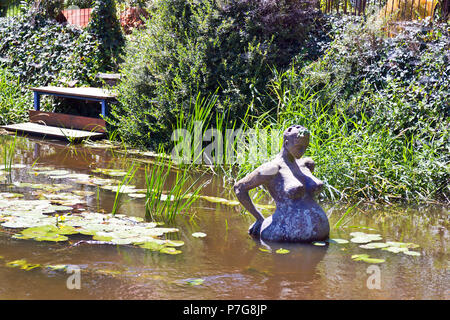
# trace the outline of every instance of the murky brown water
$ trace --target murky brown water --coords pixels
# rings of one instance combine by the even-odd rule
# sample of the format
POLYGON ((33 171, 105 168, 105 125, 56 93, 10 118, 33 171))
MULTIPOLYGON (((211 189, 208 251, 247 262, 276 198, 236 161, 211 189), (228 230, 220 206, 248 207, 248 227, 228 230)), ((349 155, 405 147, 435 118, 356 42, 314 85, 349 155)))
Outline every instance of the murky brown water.
MULTIPOLYGON (((267 253, 259 250, 266 247, 247 236, 247 230, 253 218, 241 212, 239 208, 198 200, 191 209, 191 214, 177 217, 175 225, 181 231, 171 236, 185 242, 180 255, 167 255, 130 246, 98 245, 83 244, 72 248, 68 243, 54 243, 12 239, 10 234, 0 232, 0 272, 0 299, 450 299, 450 273, 448 256, 449 236, 448 207, 394 209, 390 207, 376 210, 359 209, 343 228, 332 230, 331 238, 350 239, 349 233, 356 231, 381 234, 384 241, 412 242, 420 245, 418 257, 378 250, 363 250, 356 244, 332 244, 322 247, 306 244, 283 244, 282 247, 291 250, 288 254, 267 253), (5 266, 5 262, 23 258, 32 263, 45 264, 71 264, 81 267, 81 289, 67 289, 69 273, 38 268, 27 271, 5 266), (367 285, 369 263, 351 260, 351 254, 367 253, 376 258, 382 258, 387 261, 378 265, 381 289, 369 289, 367 285), (204 279, 203 285, 190 286, 187 281, 194 278, 204 279), (205 232, 206 238, 192 238, 192 232, 205 232), (362 226, 376 229, 373 231, 347 226, 362 226)), ((119 155, 114 157, 106 150, 79 147, 73 148, 53 142, 18 138, 14 163, 23 163, 30 166, 36 161, 41 167, 50 165, 77 173, 88 173, 95 167, 127 169, 131 160, 119 155)), ((101 190, 98 196, 88 197, 87 210, 111 212, 115 193, 101 190)), ((12 181, 52 183, 47 177, 29 175, 28 169, 12 169, 12 181)), ((223 187, 222 177, 215 177, 202 193, 230 199, 230 192, 223 187)), ((144 217, 144 199, 134 199, 122 205, 120 213, 144 217)), ((331 226, 335 223, 348 207, 322 204, 329 215, 331 226)), ((144 170, 139 169, 135 186, 144 188, 144 170)), ((13 140, 9 136, 0 137, 1 146, 13 140)), ((0 187, 0 193, 13 190, 4 183, 0 187)), ((96 191, 95 187, 76 185, 78 189, 96 191)))

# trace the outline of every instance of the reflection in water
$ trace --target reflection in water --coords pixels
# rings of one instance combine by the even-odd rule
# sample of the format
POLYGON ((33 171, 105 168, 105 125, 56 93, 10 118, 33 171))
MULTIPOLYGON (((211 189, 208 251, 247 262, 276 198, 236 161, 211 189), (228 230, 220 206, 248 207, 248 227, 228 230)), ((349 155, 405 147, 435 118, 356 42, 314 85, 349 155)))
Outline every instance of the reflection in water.
MULTIPOLYGON (((169 237, 184 241, 183 253, 175 256, 165 255, 130 246, 52 244, 27 240, 12 239, 10 234, 0 231, 0 299, 251 299, 448 299, 449 267, 448 263, 449 225, 448 209, 444 207, 406 208, 389 207, 378 209, 363 208, 346 223, 349 227, 331 231, 331 238, 349 239, 349 232, 360 231, 380 234, 384 241, 413 242, 420 245, 420 258, 378 250, 369 251, 359 248, 356 244, 317 246, 309 244, 290 244, 260 243, 247 234, 248 225, 254 220, 249 214, 240 213, 240 208, 199 200, 194 205, 191 213, 178 216, 175 224, 179 231, 169 237), (69 274, 39 268, 28 271, 5 267, 6 262, 25 258, 29 263, 48 264, 71 264, 80 266, 82 273, 81 290, 69 290, 65 284, 69 274), (369 290, 366 285, 368 264, 351 260, 351 254, 367 253, 374 257, 385 259, 385 263, 379 265, 381 272, 381 290, 369 290), (201 278, 205 281, 199 286, 189 285, 189 279, 201 278), (192 238, 194 231, 207 233, 205 238, 192 238), (280 247, 290 250, 288 254, 275 253, 280 247), (271 252, 260 251, 269 247, 271 252)), ((109 150, 67 146, 59 142, 34 140, 18 138, 14 163, 25 163, 29 168, 12 170, 12 181, 40 183, 63 183, 73 185, 76 190, 95 191, 94 195, 86 197, 86 211, 111 212, 114 193, 92 186, 81 186, 67 179, 51 180, 43 175, 29 175, 29 169, 36 161, 36 166, 51 166, 77 173, 90 173, 93 168, 107 168, 128 169, 132 158, 109 150)), ((125 197, 120 213, 144 218, 144 200, 125 197)), ((221 177, 213 177, 212 181, 202 192, 206 195, 230 198, 232 194, 225 188, 221 177)), ((7 182, 0 182, 0 192, 22 192, 27 199, 36 199, 33 190, 12 187, 7 182)), ((330 222, 331 227, 347 209, 335 207, 324 211, 331 213, 330 222)), ((144 188, 144 173, 142 165, 133 183, 138 188, 144 188)), ((11 141, 11 137, 0 136, 0 149, 11 141)))

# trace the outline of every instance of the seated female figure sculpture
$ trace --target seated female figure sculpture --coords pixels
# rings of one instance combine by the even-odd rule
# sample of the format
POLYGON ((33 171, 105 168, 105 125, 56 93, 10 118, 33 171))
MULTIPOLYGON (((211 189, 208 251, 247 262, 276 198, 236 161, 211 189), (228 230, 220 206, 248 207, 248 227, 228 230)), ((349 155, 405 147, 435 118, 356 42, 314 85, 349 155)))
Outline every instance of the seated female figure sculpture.
POLYGON ((279 154, 271 161, 262 165, 234 185, 234 189, 238 199, 245 208, 256 218, 256 222, 250 226, 249 234, 267 241, 284 242, 306 242, 326 240, 329 236, 329 223, 326 214, 314 199, 315 195, 321 192, 324 183, 312 175, 314 168, 314 161, 310 158, 301 158, 309 145, 310 133, 306 128, 298 125, 287 128, 283 135, 283 145, 279 154), (249 195, 249 190, 262 185, 265 187, 273 198, 276 204, 276 209, 273 215, 266 218, 256 209, 249 195))

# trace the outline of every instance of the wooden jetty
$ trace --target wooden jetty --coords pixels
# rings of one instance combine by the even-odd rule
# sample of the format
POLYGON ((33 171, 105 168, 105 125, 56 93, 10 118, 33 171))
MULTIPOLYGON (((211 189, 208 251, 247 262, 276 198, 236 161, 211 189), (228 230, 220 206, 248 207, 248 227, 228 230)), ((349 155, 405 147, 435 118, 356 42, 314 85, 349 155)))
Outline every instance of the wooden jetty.
POLYGON ((101 103, 101 115, 105 118, 108 114, 108 103, 115 100, 115 96, 107 90, 100 88, 73 88, 51 87, 37 87, 35 88, 30 88, 34 93, 34 110, 29 110, 29 114, 30 122, 2 126, 4 129, 21 133, 46 136, 61 139, 66 139, 72 142, 77 142, 88 138, 92 140, 102 138, 106 132, 106 124, 105 120, 98 118, 78 116, 58 113, 40 111, 40 95, 52 95, 67 98, 79 99, 89 101, 96 101, 101 103))

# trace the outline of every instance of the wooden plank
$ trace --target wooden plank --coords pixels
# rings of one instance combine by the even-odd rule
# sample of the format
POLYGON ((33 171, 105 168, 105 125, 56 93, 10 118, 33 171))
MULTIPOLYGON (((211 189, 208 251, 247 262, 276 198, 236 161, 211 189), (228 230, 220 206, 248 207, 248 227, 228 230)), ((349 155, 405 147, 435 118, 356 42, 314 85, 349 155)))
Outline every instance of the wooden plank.
POLYGON ((41 93, 46 93, 55 94, 63 96, 65 95, 70 96, 83 97, 87 98, 102 99, 115 99, 115 95, 110 91, 106 89, 102 88, 82 87, 73 88, 69 88, 46 86, 48 87, 31 87, 30 90, 41 93))
POLYGON ((34 123, 18 123, 20 124, 7 125, 1 127, 9 131, 13 131, 46 136, 50 136, 56 138, 62 139, 66 139, 70 141, 78 141, 89 138, 92 139, 97 139, 103 137, 104 133, 91 132, 79 130, 69 129, 62 128, 42 125, 34 123))
POLYGON ((44 112, 32 110, 29 110, 29 114, 30 122, 33 123, 43 124, 43 125, 60 127, 70 129, 77 129, 86 131, 97 132, 103 133, 106 132, 106 124, 105 120, 96 118, 79 116, 64 114, 49 112, 44 112))

